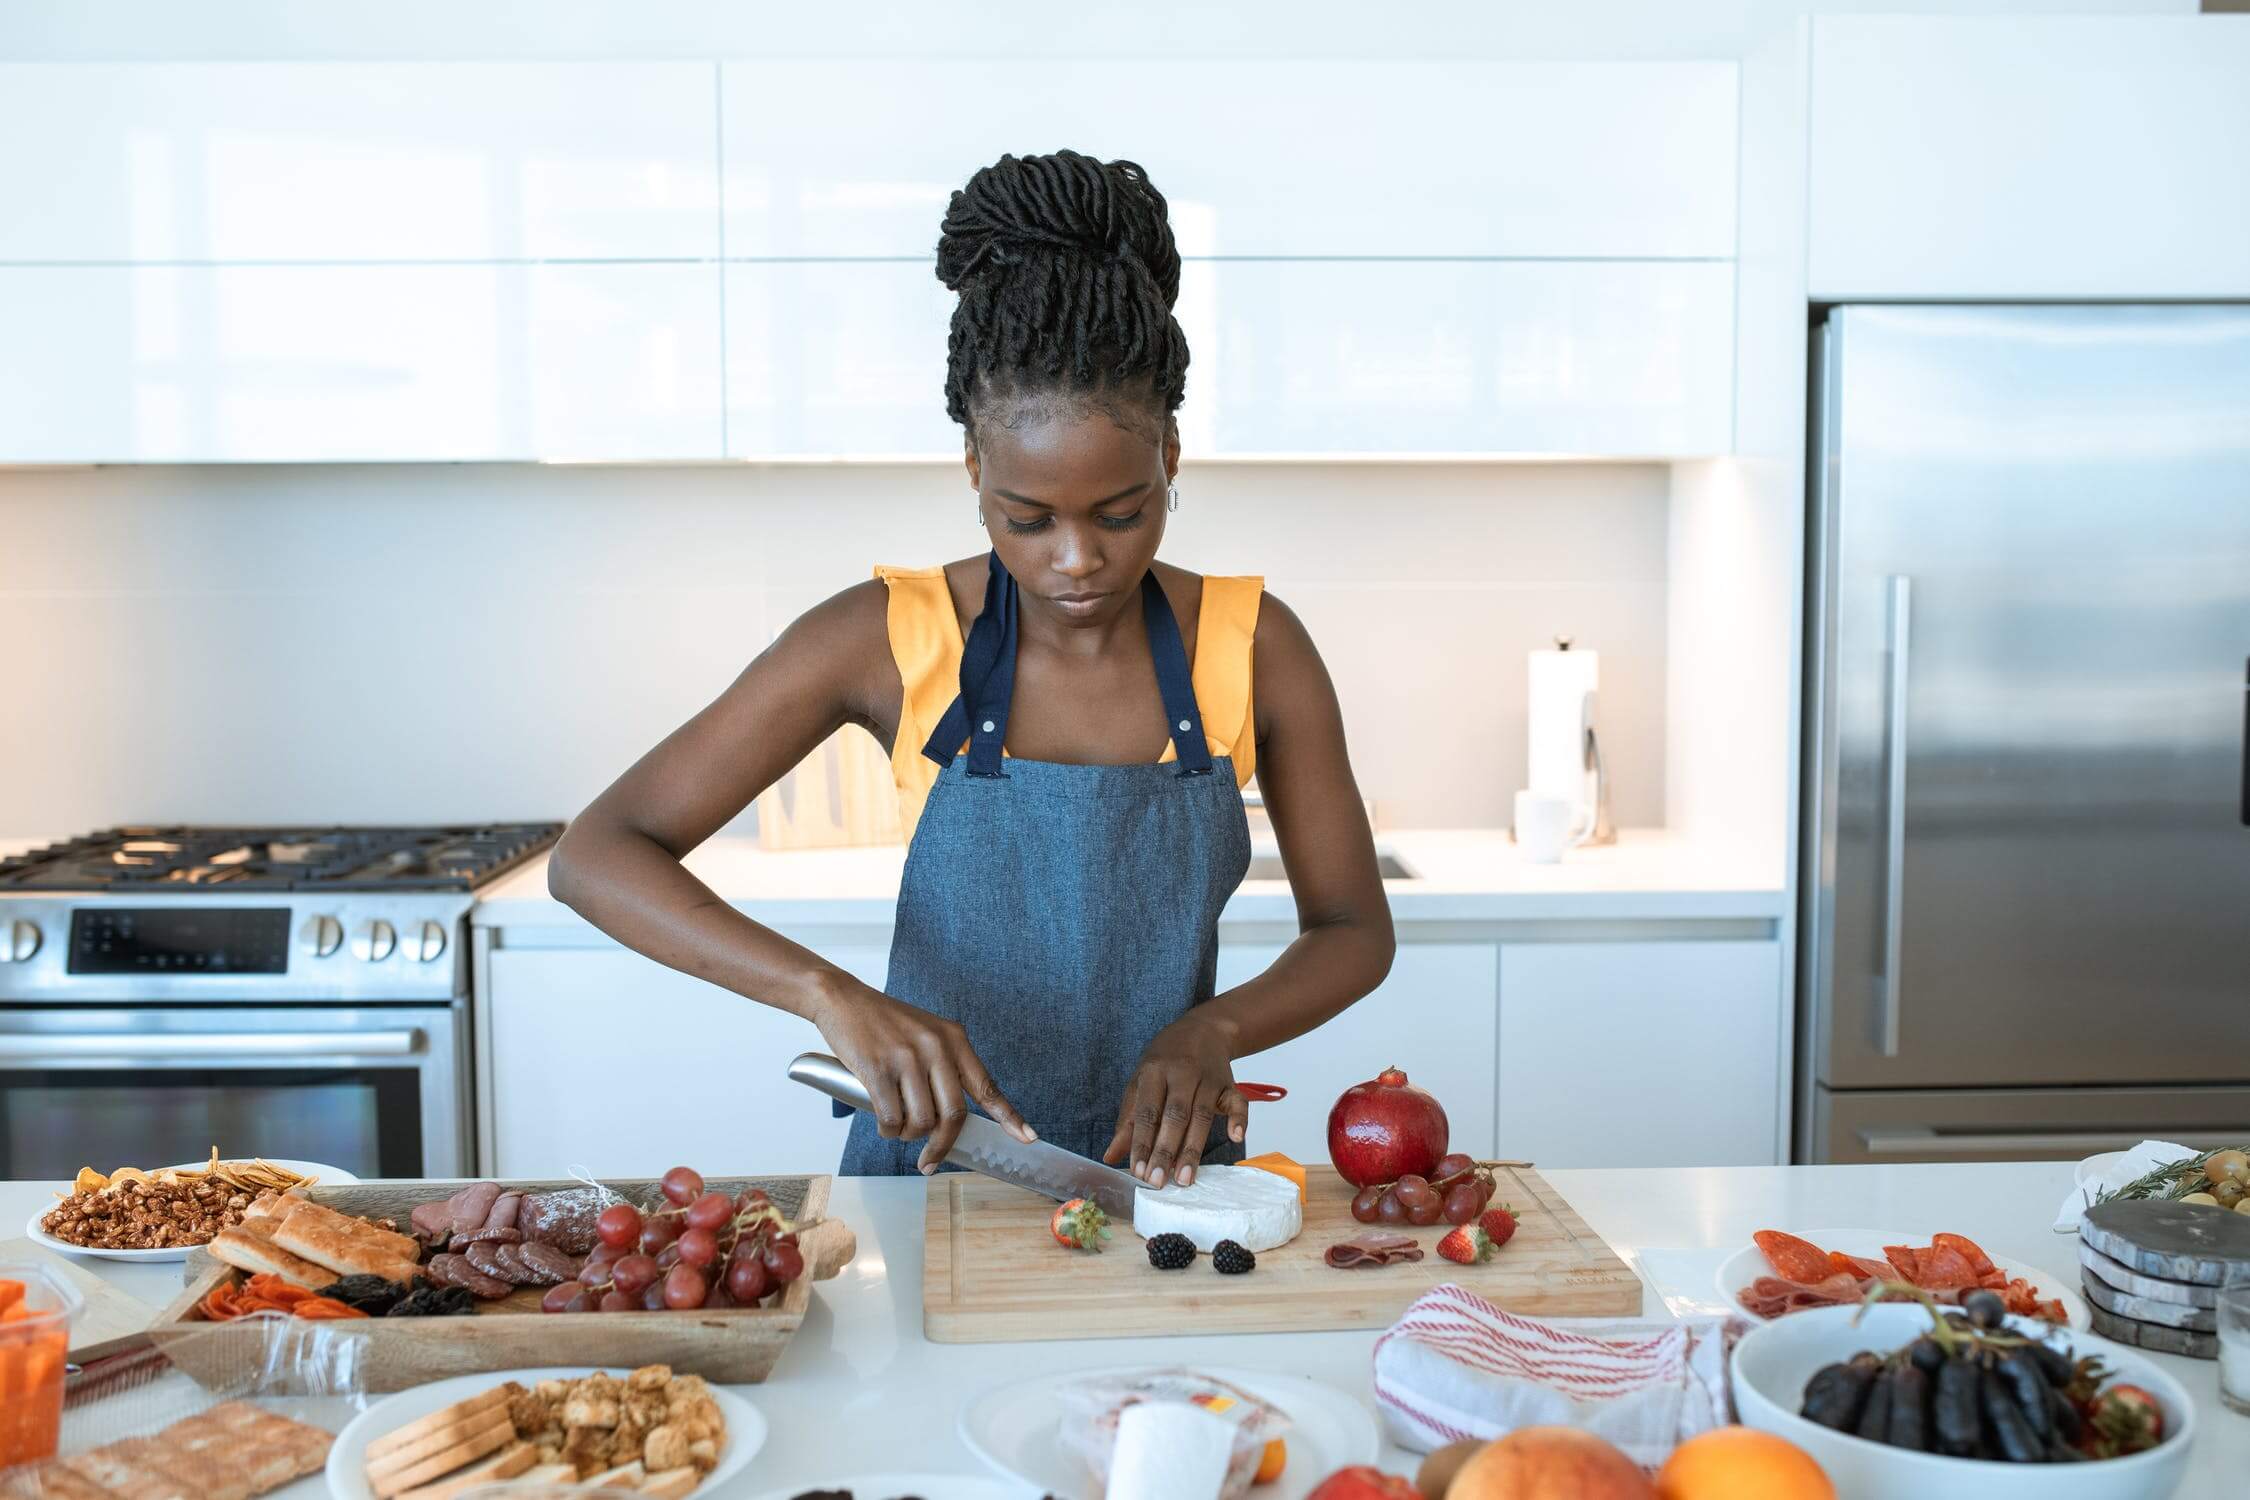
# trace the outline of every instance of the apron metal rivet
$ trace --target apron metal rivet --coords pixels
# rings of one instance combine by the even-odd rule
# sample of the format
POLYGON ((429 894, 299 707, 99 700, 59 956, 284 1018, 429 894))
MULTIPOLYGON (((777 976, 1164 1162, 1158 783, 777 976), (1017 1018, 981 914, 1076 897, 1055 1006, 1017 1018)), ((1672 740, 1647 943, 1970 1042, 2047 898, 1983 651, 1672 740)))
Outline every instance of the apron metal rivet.
POLYGON ((1178 725, 1178 729, 1183 732, 1188 731, 1191 727, 1191 722, 1188 720, 1181 720, 1178 725))
POLYGON ((995 730, 995 722, 991 720, 987 720, 982 722, 982 731, 989 734, 995 730))

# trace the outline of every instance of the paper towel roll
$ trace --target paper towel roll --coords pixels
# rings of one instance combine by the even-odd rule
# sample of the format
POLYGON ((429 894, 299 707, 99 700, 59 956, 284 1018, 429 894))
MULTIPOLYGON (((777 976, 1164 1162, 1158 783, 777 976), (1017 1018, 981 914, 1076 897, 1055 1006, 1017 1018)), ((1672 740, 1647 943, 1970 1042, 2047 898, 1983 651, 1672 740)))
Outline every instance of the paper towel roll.
POLYGON ((1587 649, 1550 649, 1529 652, 1528 697, 1528 788, 1537 793, 1564 798, 1575 806, 1584 807, 1590 794, 1585 762, 1584 733, 1599 684, 1599 653, 1587 649))

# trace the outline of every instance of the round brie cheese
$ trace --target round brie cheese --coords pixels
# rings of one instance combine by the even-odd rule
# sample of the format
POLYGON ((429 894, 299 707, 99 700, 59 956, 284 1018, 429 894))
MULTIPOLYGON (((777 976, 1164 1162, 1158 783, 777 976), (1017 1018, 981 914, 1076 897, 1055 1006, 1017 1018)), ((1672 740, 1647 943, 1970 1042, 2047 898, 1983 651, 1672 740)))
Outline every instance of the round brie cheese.
POLYGON ((1145 1240, 1163 1232, 1187 1235, 1200 1252, 1210 1253, 1220 1241, 1232 1239, 1255 1253, 1277 1247, 1296 1237, 1303 1224, 1297 1186, 1287 1178, 1256 1168, 1225 1165, 1200 1165, 1192 1186, 1138 1189, 1132 1228, 1145 1240))

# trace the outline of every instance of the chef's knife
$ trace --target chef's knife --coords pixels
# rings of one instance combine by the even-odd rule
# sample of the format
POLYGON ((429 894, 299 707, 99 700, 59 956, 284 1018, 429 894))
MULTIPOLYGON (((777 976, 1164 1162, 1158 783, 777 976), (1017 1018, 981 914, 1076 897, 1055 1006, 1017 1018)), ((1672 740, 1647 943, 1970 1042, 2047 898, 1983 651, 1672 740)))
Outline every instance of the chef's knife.
MULTIPOLYGON (((963 1167, 1059 1201, 1081 1198, 1090 1199, 1114 1220, 1131 1223, 1137 1190, 1145 1186, 1130 1174, 1042 1141, 1023 1143, 993 1120, 971 1111, 944 1162, 963 1167)), ((872 1112, 872 1102, 862 1083, 832 1055, 810 1052, 797 1056, 788 1069, 788 1077, 859 1110, 872 1112)))

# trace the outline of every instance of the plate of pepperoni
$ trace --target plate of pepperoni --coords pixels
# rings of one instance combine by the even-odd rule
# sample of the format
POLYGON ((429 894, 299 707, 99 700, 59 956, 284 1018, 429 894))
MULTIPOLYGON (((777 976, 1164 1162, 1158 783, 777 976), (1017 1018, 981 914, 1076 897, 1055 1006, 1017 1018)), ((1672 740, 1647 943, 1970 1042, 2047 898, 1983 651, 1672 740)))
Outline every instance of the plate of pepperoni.
POLYGON ((1920 1234, 1862 1229, 1819 1229, 1794 1232, 1766 1229, 1719 1267, 1714 1281, 1720 1296, 1761 1322, 1811 1307, 1857 1304, 1877 1280, 1912 1283, 1942 1303, 1957 1303, 1966 1292, 1984 1287, 1999 1293, 2011 1313, 2042 1318, 2081 1330, 2090 1328, 2090 1313, 2079 1295, 2059 1278, 2023 1263, 1990 1255, 1967 1237, 1950 1233, 1920 1234))

